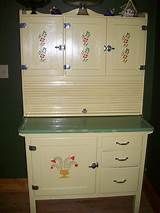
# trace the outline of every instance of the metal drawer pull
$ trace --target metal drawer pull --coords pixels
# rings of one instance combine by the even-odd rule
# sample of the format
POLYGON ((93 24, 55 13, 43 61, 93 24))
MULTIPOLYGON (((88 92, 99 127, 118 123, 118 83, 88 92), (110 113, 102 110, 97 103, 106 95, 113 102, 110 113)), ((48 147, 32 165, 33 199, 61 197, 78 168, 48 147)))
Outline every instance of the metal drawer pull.
POLYGON ((97 167, 98 167, 98 161, 97 163, 93 163, 88 167, 94 169, 97 167))
POLYGON ((128 180, 125 179, 121 181, 115 180, 113 180, 113 182, 118 183, 124 183, 128 180))
POLYGON ((124 158, 120 158, 116 157, 115 160, 121 161, 125 161, 128 160, 128 157, 124 158))
POLYGON ((121 145, 127 145, 131 142, 128 141, 123 143, 119 142, 116 142, 116 144, 121 145))

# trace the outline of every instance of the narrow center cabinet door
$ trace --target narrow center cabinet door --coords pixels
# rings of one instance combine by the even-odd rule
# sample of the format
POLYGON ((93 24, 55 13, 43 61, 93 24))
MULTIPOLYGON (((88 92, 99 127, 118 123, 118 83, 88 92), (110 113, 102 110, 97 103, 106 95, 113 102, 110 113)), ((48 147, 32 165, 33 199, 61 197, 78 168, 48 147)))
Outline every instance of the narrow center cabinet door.
POLYGON ((63 58, 64 50, 63 52, 64 47, 63 38, 63 17, 56 17, 42 16, 37 14, 37 15, 33 17, 30 15, 22 15, 21 20, 21 49, 22 69, 28 69, 24 73, 23 77, 27 77, 37 76, 41 77, 46 76, 50 76, 63 75, 63 58))
POLYGON ((31 143, 36 147, 36 151, 31 151, 32 159, 33 185, 38 186, 38 190, 34 190, 36 195, 51 195, 55 196, 76 195, 91 194, 95 193, 95 187, 96 169, 90 168, 88 167, 94 162, 96 162, 96 137, 76 137, 67 137, 35 138, 31 139, 31 143))
POLYGON ((144 64, 145 66, 146 44, 146 38, 147 34, 146 27, 147 21, 146 17, 141 17, 137 18, 131 17, 128 18, 124 17, 107 17, 107 40, 105 50, 107 59, 106 61, 107 69, 107 73, 108 75, 127 76, 134 76, 132 75, 143 76, 145 72, 144 71, 140 69, 145 69, 144 64))
POLYGON ((65 29, 66 41, 66 62, 65 60, 66 68, 66 75, 71 76, 105 76, 105 59, 104 46, 106 39, 106 18, 104 17, 74 16, 76 17, 66 17, 65 20, 66 25, 65 29))

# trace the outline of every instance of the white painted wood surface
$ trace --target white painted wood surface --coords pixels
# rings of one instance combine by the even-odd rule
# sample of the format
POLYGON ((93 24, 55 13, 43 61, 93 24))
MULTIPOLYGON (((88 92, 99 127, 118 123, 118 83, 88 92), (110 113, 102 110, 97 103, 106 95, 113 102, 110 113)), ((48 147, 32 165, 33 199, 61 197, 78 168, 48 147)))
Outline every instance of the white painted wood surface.
POLYGON ((139 209, 143 175, 147 140, 147 135, 151 132, 128 132, 118 133, 75 133, 43 134, 24 134, 25 138, 27 158, 28 178, 29 182, 30 202, 31 213, 36 213, 35 201, 43 199, 62 199, 75 198, 120 196, 133 195, 135 198, 134 209, 134 213, 138 213, 139 209), (68 171, 64 178, 64 176, 60 169, 64 169, 64 161, 69 156, 74 156, 72 166, 67 167, 68 171), (58 160, 62 157, 63 164, 59 167, 54 166, 53 160, 58 160), (94 162, 99 166, 94 169, 90 168, 89 167, 94 162), (29 146, 35 146, 37 150, 31 151, 29 146), (118 164, 116 158, 125 159, 118 164), (40 187, 37 190, 33 190, 32 185, 40 187), (111 155, 115 156, 108 162, 111 155), (123 155, 118 155, 123 153, 123 155))
POLYGON ((139 70, 140 66, 145 64, 146 31, 142 30, 142 25, 146 25, 147 17, 141 17, 123 18, 119 16, 111 17, 106 17, 102 15, 90 12, 90 16, 84 17, 76 15, 75 11, 59 16, 54 16, 39 13, 35 16, 28 14, 20 14, 20 21, 28 25, 21 29, 21 54, 22 64, 27 64, 27 70, 22 71, 23 98, 24 106, 24 116, 70 116, 111 115, 137 115, 142 114, 143 93, 144 81, 144 70, 139 70), (104 47, 110 45, 115 48, 109 52, 104 47), (63 23, 70 23, 69 28, 64 29, 63 23), (63 65, 69 65, 71 69, 63 69, 63 65), (127 46, 122 46, 125 44, 124 39, 128 39, 127 46), (54 48, 62 44, 62 49, 54 48), (127 62, 123 61, 127 56, 127 62), (86 50, 88 55, 85 57, 86 50), (89 40, 83 40, 83 37, 89 40))

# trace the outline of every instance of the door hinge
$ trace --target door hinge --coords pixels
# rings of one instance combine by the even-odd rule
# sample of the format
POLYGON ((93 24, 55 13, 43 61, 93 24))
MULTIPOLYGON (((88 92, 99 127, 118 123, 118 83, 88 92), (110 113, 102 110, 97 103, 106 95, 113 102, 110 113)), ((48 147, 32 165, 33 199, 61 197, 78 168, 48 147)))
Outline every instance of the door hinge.
POLYGON ((72 67, 68 64, 64 65, 64 67, 65 71, 66 69, 70 69, 72 67))
POLYGON ((39 188, 40 187, 36 185, 32 185, 32 189, 34 190, 38 190, 39 188))
POLYGON ((72 26, 71 25, 70 23, 64 23, 64 29, 68 29, 72 26))
POLYGON ((147 30, 147 25, 142 25, 142 28, 141 29, 145 31, 147 30))
POLYGON ((22 64, 21 67, 22 70, 27 70, 27 68, 28 68, 26 64, 22 64))
POLYGON ((146 65, 140 65, 139 69, 141 70, 145 70, 146 69, 146 65))
POLYGON ((29 146, 29 150, 32 151, 36 151, 36 146, 29 146))
POLYGON ((20 28, 26 28, 27 26, 27 24, 25 23, 20 23, 19 26, 20 24, 20 28))

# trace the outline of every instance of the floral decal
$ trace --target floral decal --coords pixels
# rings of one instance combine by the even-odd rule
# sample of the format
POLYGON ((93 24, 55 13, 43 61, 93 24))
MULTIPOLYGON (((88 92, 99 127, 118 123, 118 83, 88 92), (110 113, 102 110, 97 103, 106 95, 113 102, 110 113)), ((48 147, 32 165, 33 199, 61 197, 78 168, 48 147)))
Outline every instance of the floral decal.
POLYGON ((86 32, 82 34, 81 39, 82 37, 82 42, 83 48, 81 52, 82 57, 82 61, 85 62, 87 62, 89 58, 89 54, 90 50, 89 45, 89 39, 91 35, 92 34, 88 31, 86 31, 86 32))
POLYGON ((51 160, 51 167, 49 168, 53 169, 57 169, 59 171, 60 175, 61 178, 65 178, 68 177, 70 168, 73 166, 76 167, 78 167, 78 165, 76 161, 75 160, 75 156, 73 155, 68 156, 66 159, 63 160, 61 157, 58 156, 51 160))
POLYGON ((42 62, 46 61, 46 58, 47 48, 45 47, 46 43, 47 32, 44 30, 43 31, 39 36, 39 51, 38 52, 41 63, 42 62))
POLYGON ((123 50, 122 48, 121 58, 122 62, 127 63, 128 62, 128 58, 130 50, 128 47, 130 36, 131 38, 130 33, 127 32, 127 33, 123 35, 122 40, 122 46, 123 50))

